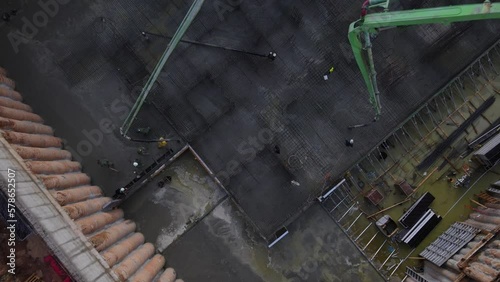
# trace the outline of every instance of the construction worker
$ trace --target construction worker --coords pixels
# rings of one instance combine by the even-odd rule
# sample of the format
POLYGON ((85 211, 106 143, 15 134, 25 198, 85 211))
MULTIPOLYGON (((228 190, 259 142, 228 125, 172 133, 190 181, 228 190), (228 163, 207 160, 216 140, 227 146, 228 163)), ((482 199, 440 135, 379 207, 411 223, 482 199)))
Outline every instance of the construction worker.
POLYGON ((141 165, 140 161, 137 159, 136 158, 133 162, 133 166, 136 168, 140 167, 141 165))
POLYGON ((271 51, 271 53, 270 51, 267 57, 271 60, 274 61, 276 59, 277 55, 276 53, 271 51))
POLYGON ((135 131, 138 133, 140 133, 144 135, 145 136, 146 136, 150 133, 151 129, 150 127, 145 127, 143 128, 139 128, 135 131))
POLYGON ((166 183, 171 183, 172 179, 172 177, 171 176, 167 176, 163 179, 165 182, 166 183))
POLYGON ((276 154, 280 154, 280 148, 277 144, 276 146, 275 144, 274 151, 276 154))
POLYGON ((150 40, 146 32, 142 31, 141 34, 145 39, 147 41, 149 41, 150 40))
POLYGON ((141 148, 140 146, 137 150, 137 153, 140 155, 148 155, 147 150, 146 148, 141 146, 141 148))
POLYGON ((9 23, 11 19, 11 16, 16 16, 18 11, 19 10, 15 9, 13 10, 9 11, 11 12, 6 12, 2 14, 2 20, 7 23, 9 23))
POLYGON ((335 69, 333 66, 324 74, 324 77, 323 75, 324 80, 328 80, 329 76, 329 74, 333 73, 335 69))
POLYGON ((354 145, 354 140, 352 139, 347 140, 346 138, 345 143, 345 145, 348 147, 353 147, 354 145))
POLYGON ((158 143, 158 148, 160 149, 165 147, 169 144, 168 143, 163 137, 160 137, 158 143))

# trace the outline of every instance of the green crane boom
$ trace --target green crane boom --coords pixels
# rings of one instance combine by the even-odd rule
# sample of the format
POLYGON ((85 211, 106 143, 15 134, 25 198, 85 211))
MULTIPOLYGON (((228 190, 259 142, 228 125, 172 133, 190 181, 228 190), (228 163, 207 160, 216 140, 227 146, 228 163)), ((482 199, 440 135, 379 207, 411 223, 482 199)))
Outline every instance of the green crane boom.
MULTIPOLYGON (((371 40, 371 36, 376 33, 382 28, 406 26, 430 24, 446 24, 456 22, 460 22, 493 19, 500 19, 500 5, 493 5, 490 1, 486 0, 484 3, 420 9, 404 11, 385 12, 368 14, 361 19, 352 23, 349 28, 348 36, 355 58, 368 89, 370 97, 370 101, 376 113, 375 120, 377 120, 381 114, 381 107, 377 82, 377 75, 374 64, 371 40)), ((378 0, 370 0, 368 3, 374 6, 383 6, 387 9, 388 1, 378 0)))

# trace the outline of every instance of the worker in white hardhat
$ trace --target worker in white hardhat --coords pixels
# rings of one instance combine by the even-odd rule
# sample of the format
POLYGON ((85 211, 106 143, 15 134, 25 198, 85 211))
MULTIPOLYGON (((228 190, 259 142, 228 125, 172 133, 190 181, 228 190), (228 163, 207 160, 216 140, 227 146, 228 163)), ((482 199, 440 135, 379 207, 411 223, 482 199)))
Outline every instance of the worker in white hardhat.
POLYGON ((123 187, 118 189, 117 190, 116 188, 115 193, 113 197, 114 199, 118 199, 121 198, 126 195, 127 189, 123 187))
POLYGON ((353 147, 354 145, 354 140, 352 139, 346 139, 345 141, 345 145, 348 147, 353 147))
POLYGON ((134 159, 133 166, 137 168, 138 167, 141 165, 138 159, 136 159, 135 161, 134 159))

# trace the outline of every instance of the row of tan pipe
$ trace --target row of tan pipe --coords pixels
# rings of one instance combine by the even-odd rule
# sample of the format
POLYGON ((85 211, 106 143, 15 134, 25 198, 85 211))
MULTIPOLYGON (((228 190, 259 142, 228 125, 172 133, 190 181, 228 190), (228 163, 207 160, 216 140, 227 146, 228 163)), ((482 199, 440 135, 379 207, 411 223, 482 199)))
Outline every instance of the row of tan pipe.
POLYGON ((0 96, 12 99, 14 101, 18 101, 18 102, 22 101, 22 97, 20 93, 11 89, 0 87, 0 96))
POLYGON ((53 135, 53 129, 50 127, 42 124, 36 123, 29 121, 21 121, 10 119, 0 117, 0 129, 7 130, 24 133, 36 134, 53 135))
POLYGON ((10 108, 8 107, 0 106, 0 117, 17 120, 24 121, 29 121, 37 123, 43 123, 44 121, 39 115, 23 110, 10 108))
POLYGON ((0 74, 0 84, 3 84, 7 86, 12 89, 16 88, 15 87, 15 82, 11 79, 5 76, 0 74))
POLYGON ((69 151, 52 148, 35 148, 23 146, 16 145, 12 145, 12 147, 23 159, 28 160, 52 161, 63 160, 71 160, 72 156, 69 151))
POLYGON ((2 135, 10 144, 14 144, 31 147, 42 148, 62 148, 62 139, 53 136, 47 135, 32 134, 22 133, 10 131, 3 131, 2 135))
MULTIPOLYGON (((19 101, 14 100, 10 98, 0 95, 0 106, 18 110, 22 110, 28 112, 33 112, 32 108, 30 106, 19 101)), ((0 91, 1 93, 1 89, 0 91)))
POLYGON ((0 88, 0 131, 2 135, 11 145, 14 151, 24 160, 28 169, 40 179, 56 201, 63 209, 95 248, 122 281, 147 282, 151 281, 166 282, 184 282, 176 277, 176 271, 171 267, 161 272, 166 263, 165 258, 159 254, 154 255, 155 249, 151 243, 145 243, 144 235, 136 232, 136 224, 132 221, 124 219, 124 213, 120 208, 107 212, 101 212, 102 207, 112 200, 108 197, 104 197, 101 189, 96 186, 92 186, 90 177, 86 174, 81 172, 81 164, 72 160, 71 152, 61 149, 63 144, 61 139, 53 136, 54 132, 52 128, 43 124, 44 120, 39 115, 35 114, 30 106, 23 103, 21 94, 13 90, 16 82, 6 77, 6 69, 0 68, 0 88))

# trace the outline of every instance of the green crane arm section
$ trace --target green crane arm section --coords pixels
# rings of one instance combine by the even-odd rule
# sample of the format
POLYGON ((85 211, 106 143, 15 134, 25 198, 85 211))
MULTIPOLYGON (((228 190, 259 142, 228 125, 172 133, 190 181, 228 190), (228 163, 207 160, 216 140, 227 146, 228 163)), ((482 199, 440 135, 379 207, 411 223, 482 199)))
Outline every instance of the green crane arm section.
POLYGON ((349 28, 348 38, 350 42, 354 55, 354 57, 359 67, 364 80, 367 86, 370 97, 370 102, 375 110, 376 114, 375 121, 381 115, 381 107, 378 88, 376 78, 376 74, 371 47, 371 35, 377 33, 380 28, 407 26, 429 24, 447 24, 449 23, 493 19, 500 19, 500 5, 494 5, 488 1, 483 2, 485 3, 432 8, 419 9, 413 10, 376 13, 366 15, 364 18, 352 23, 349 28))

